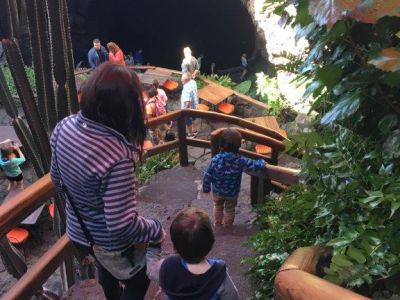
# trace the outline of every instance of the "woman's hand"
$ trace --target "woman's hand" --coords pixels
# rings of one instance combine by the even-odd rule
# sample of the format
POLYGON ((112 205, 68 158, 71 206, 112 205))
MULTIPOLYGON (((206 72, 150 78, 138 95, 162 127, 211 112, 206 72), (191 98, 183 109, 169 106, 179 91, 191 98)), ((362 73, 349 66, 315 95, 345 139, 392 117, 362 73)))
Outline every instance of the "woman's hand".
POLYGON ((151 247, 152 246, 161 247, 161 246, 163 243, 166 237, 166 232, 163 228, 162 231, 160 238, 158 240, 150 242, 149 246, 151 247))

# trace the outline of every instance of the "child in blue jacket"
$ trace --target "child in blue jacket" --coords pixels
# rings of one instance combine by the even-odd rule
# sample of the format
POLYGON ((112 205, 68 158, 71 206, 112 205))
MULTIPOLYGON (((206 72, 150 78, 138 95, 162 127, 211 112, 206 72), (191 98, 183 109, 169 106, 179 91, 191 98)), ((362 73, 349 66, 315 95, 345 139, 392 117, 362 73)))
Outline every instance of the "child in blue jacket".
POLYGON ((214 204, 214 211, 215 225, 220 226, 232 226, 235 216, 235 209, 240 189, 242 173, 249 170, 254 171, 263 169, 266 165, 265 160, 254 160, 246 158, 238 154, 242 138, 241 134, 237 130, 231 129, 227 129, 222 132, 220 143, 221 152, 212 159, 203 177, 203 193, 209 193, 212 189, 214 204))

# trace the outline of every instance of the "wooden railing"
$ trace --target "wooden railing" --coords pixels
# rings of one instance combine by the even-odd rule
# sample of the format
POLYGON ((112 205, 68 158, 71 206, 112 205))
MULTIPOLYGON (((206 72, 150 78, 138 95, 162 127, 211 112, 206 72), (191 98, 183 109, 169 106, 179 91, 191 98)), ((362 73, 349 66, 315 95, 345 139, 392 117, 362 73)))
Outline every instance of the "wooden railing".
MULTIPOLYGON (((157 126, 172 121, 176 121, 178 125, 178 136, 176 140, 159 145, 147 150, 144 156, 148 157, 178 148, 181 166, 188 166, 188 146, 207 148, 216 150, 216 138, 212 141, 197 139, 186 139, 185 117, 194 117, 222 121, 242 127, 240 130, 244 138, 266 144, 273 149, 274 154, 284 149, 283 136, 279 133, 242 119, 213 112, 203 112, 195 110, 183 110, 174 112, 149 120, 146 126, 157 126)), ((65 234, 32 266, 2 299, 27 299, 36 292, 65 259, 72 255, 72 244, 65 234)), ((48 174, 40 179, 0 207, 0 238, 4 237, 6 233, 19 224, 25 218, 55 195, 55 189, 48 174)), ((253 176, 263 176, 269 179, 276 180, 288 185, 297 183, 297 170, 289 169, 271 165, 264 171, 264 175, 260 174, 253 174, 253 176)), ((263 156, 241 148, 242 154, 256 158, 262 158, 274 162, 272 157, 263 156)))
POLYGON ((326 252, 329 248, 313 246, 315 247, 306 247, 297 249, 285 262, 281 267, 278 272, 275 279, 275 292, 274 299, 279 300, 359 300, 363 300, 370 299, 329 282, 319 277, 315 276, 317 263, 322 254, 326 252))

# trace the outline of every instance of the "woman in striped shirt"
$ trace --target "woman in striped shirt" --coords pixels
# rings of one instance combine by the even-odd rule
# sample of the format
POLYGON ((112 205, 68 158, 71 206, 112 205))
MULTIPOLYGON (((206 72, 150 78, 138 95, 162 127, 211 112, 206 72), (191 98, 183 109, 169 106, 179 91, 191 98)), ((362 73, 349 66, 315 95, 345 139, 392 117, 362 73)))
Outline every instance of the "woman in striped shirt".
MULTIPOLYGON (((146 243, 158 243, 163 237, 163 228, 158 220, 145 218, 139 215, 136 209, 136 203, 134 169, 134 152, 141 154, 146 132, 143 113, 142 94, 143 89, 135 73, 125 67, 105 62, 95 70, 82 89, 79 112, 62 120, 55 128, 51 140, 52 153, 51 176, 56 187, 61 193, 60 178, 70 198, 66 203, 67 225, 67 234, 77 247, 91 253, 90 244, 69 202, 72 201, 96 245, 108 251, 118 251, 130 248, 133 244, 146 243)), ((145 267, 133 275, 130 279, 121 281, 125 287, 123 291, 120 290, 121 283, 97 262, 99 282, 103 287, 107 299, 143 299, 149 284, 145 267)))

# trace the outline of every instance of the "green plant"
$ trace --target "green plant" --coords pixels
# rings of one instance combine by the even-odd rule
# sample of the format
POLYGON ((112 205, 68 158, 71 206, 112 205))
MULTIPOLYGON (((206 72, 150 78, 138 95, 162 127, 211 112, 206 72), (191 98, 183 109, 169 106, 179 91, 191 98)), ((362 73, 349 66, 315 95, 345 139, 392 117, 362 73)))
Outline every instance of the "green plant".
POLYGON ((259 255, 246 259, 252 265, 250 273, 258 289, 255 298, 260 299, 273 294, 273 279, 277 269, 283 262, 287 255, 299 247, 316 244, 323 244, 333 247, 333 258, 329 267, 325 268, 326 278, 336 283, 344 284, 349 287, 360 287, 366 284, 373 288, 377 278, 386 278, 399 272, 400 268, 399 262, 400 238, 396 232, 400 229, 400 214, 398 210, 400 206, 400 177, 396 176, 396 158, 390 155, 390 150, 344 128, 322 131, 318 137, 315 133, 303 135, 303 145, 309 144, 303 153, 303 175, 306 184, 296 186, 281 196, 279 200, 267 202, 260 210, 258 220, 263 229, 249 241, 259 255), (387 153, 383 158, 379 153, 387 153))
POLYGON ((216 74, 212 74, 206 76, 207 79, 217 83, 223 86, 230 88, 234 86, 235 84, 232 80, 229 75, 223 75, 219 76, 216 74))
POLYGON ((177 153, 178 151, 174 150, 169 152, 153 156, 146 159, 143 164, 138 167, 136 173, 138 178, 141 182, 145 182, 149 180, 152 176, 161 171, 167 169, 171 168, 178 164, 177 153))
POLYGON ((252 81, 250 80, 246 80, 235 86, 234 87, 233 89, 238 92, 243 94, 248 95, 248 94, 251 89, 252 85, 252 81))
POLYGON ((271 107, 269 113, 272 115, 278 115, 281 111, 286 105, 285 101, 279 89, 277 80, 266 75, 262 72, 256 74, 256 79, 257 93, 261 98, 261 100, 268 103, 271 107))

